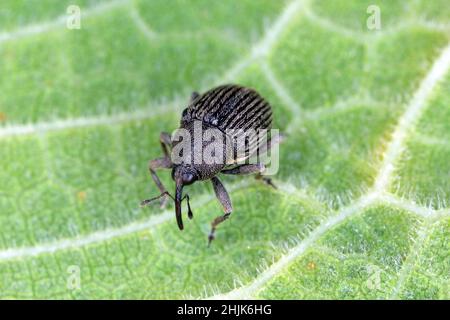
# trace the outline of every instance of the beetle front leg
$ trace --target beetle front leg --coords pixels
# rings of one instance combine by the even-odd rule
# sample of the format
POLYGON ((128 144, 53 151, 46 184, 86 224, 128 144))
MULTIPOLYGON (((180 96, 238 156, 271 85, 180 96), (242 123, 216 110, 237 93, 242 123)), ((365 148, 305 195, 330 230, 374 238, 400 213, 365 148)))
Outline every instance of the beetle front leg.
POLYGON ((211 179, 216 196, 222 206, 224 211, 224 215, 219 216, 214 219, 211 224, 211 229, 210 233, 208 237, 208 246, 210 245, 212 240, 214 240, 215 236, 215 232, 218 225, 224 221, 229 218, 233 209, 232 206, 231 200, 225 188, 221 182, 217 177, 214 177, 211 179))
MULTIPOLYGON (((157 198, 161 198, 161 208, 165 207, 167 203, 167 198, 168 192, 160 180, 155 171, 156 169, 163 168, 169 169, 173 167, 172 163, 168 157, 162 157, 164 158, 159 158, 149 161, 149 169, 151 176, 161 193, 161 195, 157 198)), ((156 198, 152 198, 152 199, 145 200, 141 202, 141 206, 144 206, 150 203, 151 201, 156 200, 156 198)))

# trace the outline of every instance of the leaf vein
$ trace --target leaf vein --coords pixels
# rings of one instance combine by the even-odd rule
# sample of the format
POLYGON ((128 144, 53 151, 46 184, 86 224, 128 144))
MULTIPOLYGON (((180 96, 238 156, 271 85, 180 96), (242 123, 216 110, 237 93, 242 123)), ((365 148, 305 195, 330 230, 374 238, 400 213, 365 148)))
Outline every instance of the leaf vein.
MULTIPOLYGON (((6 32, 0 33, 0 44, 4 42, 16 40, 21 38, 30 36, 35 35, 49 31, 57 27, 61 26, 65 24, 67 20, 67 15, 62 15, 54 20, 38 23, 39 24, 28 25, 10 32, 6 32)), ((85 18, 93 16, 102 14, 108 11, 128 4, 131 0, 114 0, 109 2, 100 4, 82 11, 82 17, 85 18)))

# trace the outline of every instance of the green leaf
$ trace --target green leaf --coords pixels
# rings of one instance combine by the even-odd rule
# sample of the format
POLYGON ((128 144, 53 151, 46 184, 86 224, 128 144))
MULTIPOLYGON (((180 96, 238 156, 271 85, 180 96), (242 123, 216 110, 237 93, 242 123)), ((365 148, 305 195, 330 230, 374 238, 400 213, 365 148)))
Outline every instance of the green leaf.
MULTIPOLYGON (((55 0, 25 1, 7 0, 0 3, 0 298, 247 298, 280 299, 323 298, 327 299, 450 298, 450 127, 450 14, 444 1, 304 1, 206 1, 145 1, 55 0), (223 177, 234 204, 233 216, 220 227, 211 248, 206 247, 210 221, 222 212, 209 183, 198 183, 189 188, 195 217, 181 233, 176 225, 172 206, 163 212, 156 207, 138 208, 139 201, 158 193, 147 172, 147 160, 160 156, 159 131, 174 131, 191 92, 229 81, 254 87, 273 104, 275 126, 287 135, 280 149, 280 172, 273 178, 278 187, 276 191, 248 177, 223 177), (66 29, 66 8, 70 3, 81 6, 81 30, 66 29), (381 30, 367 30, 368 5, 378 5, 381 15, 381 30)), ((162 181, 173 189, 169 172, 161 172, 162 181)))

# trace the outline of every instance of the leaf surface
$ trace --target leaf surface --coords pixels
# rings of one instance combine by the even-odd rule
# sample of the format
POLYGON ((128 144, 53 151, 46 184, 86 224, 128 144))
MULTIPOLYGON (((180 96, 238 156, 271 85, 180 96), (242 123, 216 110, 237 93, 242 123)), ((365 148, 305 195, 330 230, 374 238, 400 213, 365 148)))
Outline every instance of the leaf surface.
MULTIPOLYGON (((204 1, 104 1, 25 1, 5 0, 0 5, 0 235, 0 298, 262 298, 277 299, 324 298, 329 299, 450 298, 450 218, 448 206, 450 202, 450 13, 443 2, 422 0, 409 3, 402 1, 204 1), (249 177, 222 177, 234 204, 233 216, 220 227, 211 249, 206 244, 210 221, 222 212, 209 183, 198 183, 189 188, 195 218, 187 222, 183 233, 177 229, 172 206, 163 212, 156 207, 139 209, 139 201, 158 193, 147 172, 147 161, 160 156, 159 132, 175 130, 191 91, 203 91, 223 82, 236 82, 253 87, 273 104, 275 126, 288 136, 280 148, 280 171, 274 179, 279 188, 275 191, 249 177), (367 7, 372 4, 381 7, 382 30, 366 30, 367 7), (69 4, 81 6, 81 30, 66 29, 66 9, 69 4)), ((173 188, 169 172, 161 172, 163 183, 173 188)))

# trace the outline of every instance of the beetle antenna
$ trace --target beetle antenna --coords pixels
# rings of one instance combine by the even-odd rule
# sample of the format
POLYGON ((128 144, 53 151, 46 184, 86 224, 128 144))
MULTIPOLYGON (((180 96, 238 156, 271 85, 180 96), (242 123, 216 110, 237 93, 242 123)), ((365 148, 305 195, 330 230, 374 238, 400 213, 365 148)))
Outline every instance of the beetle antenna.
POLYGON ((188 194, 187 194, 182 198, 182 202, 185 198, 187 200, 188 214, 188 218, 191 219, 193 218, 193 213, 191 209, 190 202, 190 198, 188 194))

